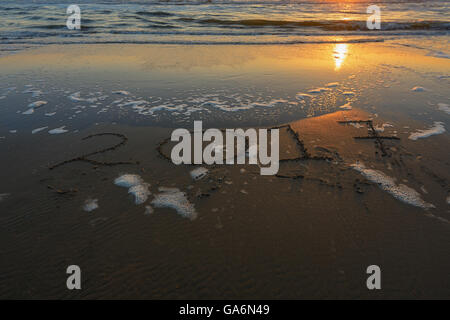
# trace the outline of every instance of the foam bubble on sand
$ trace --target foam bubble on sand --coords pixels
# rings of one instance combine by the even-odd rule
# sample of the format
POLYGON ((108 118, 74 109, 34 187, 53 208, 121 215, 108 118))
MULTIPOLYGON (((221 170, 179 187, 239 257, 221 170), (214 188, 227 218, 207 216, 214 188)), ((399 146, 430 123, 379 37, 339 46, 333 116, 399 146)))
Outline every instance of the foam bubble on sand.
POLYGON ((127 91, 123 90, 119 90, 111 92, 114 94, 123 95, 129 95, 131 94, 127 91))
POLYGON ((350 102, 347 103, 339 107, 341 109, 348 110, 352 110, 352 107, 350 102))
POLYGON ((323 87, 314 89, 308 91, 308 93, 317 94, 321 93, 332 90, 329 88, 324 88, 323 87))
POLYGON ((51 113, 45 113, 45 116, 51 117, 55 115, 56 113, 57 112, 53 112, 51 113))
POLYGON ((152 114, 156 111, 169 111, 174 113, 183 111, 189 105, 185 104, 175 105, 170 104, 164 105, 166 104, 161 104, 163 105, 160 105, 152 107, 146 111, 145 110, 145 114, 152 114))
POLYGON ((158 189, 161 193, 155 195, 155 197, 151 202, 154 207, 161 208, 171 208, 175 210, 179 214, 184 217, 194 220, 197 216, 197 213, 194 207, 194 205, 189 202, 185 193, 176 188, 166 188, 162 187, 158 189))
POLYGON ((359 123, 348 123, 358 129, 365 127, 359 123))
POLYGON ((145 100, 137 100, 133 101, 128 101, 118 105, 121 107, 129 107, 136 108, 144 106, 149 104, 149 102, 145 100))
POLYGON ((145 205, 145 210, 144 214, 147 215, 149 215, 153 213, 154 211, 153 207, 149 205, 147 205, 146 207, 145 205))
POLYGON ((438 109, 441 111, 443 111, 447 113, 448 114, 450 114, 450 108, 448 104, 442 103, 438 103, 438 109))
POLYGON ((44 127, 43 127, 32 130, 32 134, 35 134, 48 128, 48 126, 44 127))
POLYGON ((125 174, 115 179, 114 183, 118 186, 128 188, 128 193, 134 195, 136 205, 139 205, 147 201, 148 197, 151 193, 149 190, 150 184, 144 182, 142 178, 138 175, 132 174, 125 174))
POLYGON ((47 104, 49 102, 45 101, 37 101, 32 103, 31 102, 28 106, 29 108, 33 108, 35 109, 47 104))
POLYGON ((151 194, 149 190, 149 184, 145 183, 144 183, 130 187, 128 191, 129 193, 134 195, 135 197, 135 202, 138 206, 146 201, 147 201, 149 195, 151 194))
POLYGON ((83 206, 83 210, 87 212, 90 212, 98 208, 98 199, 92 199, 90 198, 85 201, 83 206))
POLYGON ((207 169, 203 167, 198 167, 190 172, 191 177, 195 180, 199 180, 206 176, 208 173, 208 169, 207 169))
POLYGON ((9 193, 3 193, 1 194, 0 195, 0 202, 4 200, 4 199, 10 195, 9 193))
POLYGON ((48 133, 53 135, 54 134, 62 134, 67 132, 69 131, 65 129, 64 130, 65 126, 61 126, 63 127, 56 128, 49 131, 48 132, 48 133))
POLYGON ((443 123, 441 122, 434 122, 433 126, 427 129, 423 130, 419 130, 416 132, 410 134, 409 139, 414 141, 420 139, 429 137, 435 135, 441 134, 445 132, 446 130, 443 123))
POLYGON ((386 127, 393 127, 393 125, 389 123, 385 123, 379 126, 378 125, 374 126, 375 131, 380 132, 384 132, 386 127))
POLYGON ((28 106, 29 109, 23 112, 22 113, 22 114, 27 115, 33 114, 35 109, 36 109, 48 103, 46 102, 48 101, 35 101, 37 102, 30 103, 28 106))
POLYGON ((299 100, 304 100, 306 98, 312 98, 313 96, 309 94, 303 93, 297 93, 296 95, 296 99, 299 100))
POLYGON ((413 88, 412 87, 411 91, 416 92, 423 92, 427 90, 423 87, 417 86, 413 88))
POLYGON ((75 102, 79 102, 83 101, 91 103, 97 102, 96 101, 99 99, 94 97, 92 98, 82 98, 81 96, 81 92, 76 92, 68 96, 69 99, 75 102))
POLYGON ((42 95, 42 91, 34 88, 33 87, 29 87, 29 88, 23 91, 22 93, 31 93, 32 95, 32 97, 37 97, 41 95, 42 95))
POLYGON ((339 82, 331 82, 333 83, 329 83, 325 85, 325 87, 330 88, 339 86, 339 82))
POLYGON ((114 183, 119 186, 122 187, 130 188, 131 187, 142 183, 143 182, 142 178, 138 175, 132 174, 125 174, 115 179, 114 183))
POLYGON ((208 101, 204 103, 200 106, 208 106, 219 109, 223 111, 230 112, 234 112, 242 110, 248 110, 252 108, 252 106, 248 105, 234 106, 234 107, 227 105, 223 103, 212 101, 208 101))
POLYGON ((422 199, 419 193, 413 189, 403 184, 396 184, 395 180, 391 177, 386 175, 382 172, 377 170, 367 168, 361 163, 356 163, 350 166, 350 167, 359 172, 367 179, 372 182, 377 184, 381 189, 387 192, 397 199, 405 203, 418 207, 425 209, 434 208, 434 205, 426 202, 422 199))

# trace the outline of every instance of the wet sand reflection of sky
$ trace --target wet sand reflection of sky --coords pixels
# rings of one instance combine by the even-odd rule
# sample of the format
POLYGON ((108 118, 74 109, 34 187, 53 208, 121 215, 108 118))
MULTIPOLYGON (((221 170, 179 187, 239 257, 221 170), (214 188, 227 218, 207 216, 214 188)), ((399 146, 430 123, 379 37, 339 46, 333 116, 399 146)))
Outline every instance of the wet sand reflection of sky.
POLYGON ((338 43, 340 44, 336 44, 333 51, 333 56, 335 64, 335 71, 338 71, 341 67, 345 60, 347 56, 348 50, 348 44, 342 43, 338 43))

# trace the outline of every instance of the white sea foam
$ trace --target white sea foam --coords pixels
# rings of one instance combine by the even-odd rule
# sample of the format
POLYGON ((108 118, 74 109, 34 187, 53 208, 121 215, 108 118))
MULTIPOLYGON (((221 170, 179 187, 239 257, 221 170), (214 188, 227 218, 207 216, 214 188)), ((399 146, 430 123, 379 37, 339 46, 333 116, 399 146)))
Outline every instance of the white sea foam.
POLYGON ((184 109, 185 108, 189 106, 187 104, 173 105, 169 105, 171 104, 166 105, 162 104, 164 105, 160 105, 152 107, 149 109, 147 111, 148 114, 152 114, 156 111, 163 111, 161 110, 174 112, 179 111, 183 111, 184 109))
POLYGON ((41 95, 42 95, 42 91, 31 87, 27 89, 22 92, 23 93, 31 93, 32 95, 32 97, 37 97, 41 95))
POLYGON ((1 194, 0 195, 0 202, 4 200, 4 199, 10 195, 9 193, 3 193, 1 194))
POLYGON ((443 111, 447 113, 448 114, 450 114, 450 108, 448 104, 442 103, 438 103, 438 109, 441 111, 443 111))
POLYGON ((427 91, 424 87, 418 86, 414 87, 411 89, 411 91, 416 92, 422 92, 427 91))
POLYGON ((227 104, 214 101, 208 101, 204 103, 200 106, 208 106, 213 107, 219 109, 223 111, 230 112, 234 112, 242 110, 248 110, 254 107, 249 105, 231 106, 227 105, 227 104))
POLYGON ((347 103, 339 107, 341 109, 348 110, 352 110, 352 107, 350 102, 348 103, 347 103))
POLYGON ((128 191, 129 193, 134 195, 135 197, 135 203, 138 205, 143 203, 147 200, 149 195, 151 194, 149 190, 149 184, 145 183, 144 183, 130 187, 128 191))
POLYGON ((135 108, 144 106, 149 104, 149 102, 145 100, 138 100, 134 101, 128 101, 118 105, 121 107, 130 107, 135 108))
POLYGON ((154 211, 153 207, 149 205, 147 205, 146 207, 145 205, 145 210, 144 214, 149 215, 153 213, 154 211))
POLYGON ((314 89, 308 91, 308 93, 317 94, 321 93, 332 90, 329 88, 324 88, 323 87, 314 89))
POLYGON ((138 175, 132 174, 125 174, 115 179, 114 183, 119 186, 122 187, 130 188, 130 187, 143 183, 143 182, 142 178, 138 175))
POLYGON ((313 96, 309 94, 303 93, 297 93, 296 95, 296 99, 300 100, 304 100, 306 98, 312 98, 313 96))
POLYGON ((9 130, 9 132, 13 134, 17 133, 17 130, 9 130))
POLYGON ((114 94, 125 95, 129 95, 131 94, 127 91, 123 90, 119 90, 111 92, 114 94))
POLYGON ((427 209, 434 208, 435 206, 422 200, 421 196, 418 192, 411 188, 403 184, 397 184, 393 178, 384 174, 383 172, 376 170, 367 168, 361 163, 357 163, 352 165, 350 167, 359 172, 367 179, 372 182, 377 184, 381 189, 387 192, 397 199, 403 202, 420 208, 427 209))
POLYGON ((82 98, 81 96, 81 92, 76 92, 68 96, 69 99, 75 102, 86 102, 93 103, 97 101, 99 99, 95 97, 89 98, 82 98))
POLYGON ((449 204, 450 206, 450 197, 449 195, 446 199, 447 204, 449 204))
POLYGON ((45 101, 37 101, 32 103, 31 102, 28 106, 29 108, 33 108, 35 109, 47 104, 49 102, 45 101))
POLYGON ((61 126, 63 127, 56 128, 49 131, 47 132, 50 134, 62 134, 67 132, 69 131, 65 129, 64 130, 65 126, 61 126))
POLYGON ((423 130, 419 130, 415 132, 410 134, 409 139, 414 141, 420 139, 429 137, 435 135, 441 134, 445 132, 446 130, 443 123, 441 122, 434 122, 433 126, 427 129, 423 130))
POLYGON ((45 127, 43 127, 32 130, 32 134, 35 134, 48 128, 47 126, 45 127))
POLYGON ((283 103, 287 103, 288 101, 284 99, 273 99, 268 102, 255 102, 251 103, 248 105, 250 108, 261 107, 265 108, 266 107, 273 107, 278 104, 283 103))
POLYGON ((56 113, 57 112, 53 112, 51 113, 45 113, 45 116, 51 117, 55 115, 56 113))
POLYGON ((161 208, 171 208, 175 210, 179 214, 184 217, 194 220, 197 216, 197 213, 194 207, 194 205, 189 202, 185 193, 176 188, 164 188, 163 187, 159 188, 160 193, 155 195, 155 197, 151 202, 154 207, 161 208))
POLYGON ((210 101, 203 102, 201 105, 202 107, 207 106, 213 107, 227 112, 234 112, 243 110, 247 110, 255 108, 264 108, 273 107, 281 103, 288 103, 288 101, 284 99, 273 99, 267 102, 253 102, 248 104, 236 105, 231 106, 226 103, 228 102, 223 102, 214 100, 210 101))
POLYGON ((359 123, 355 123, 351 122, 353 123, 348 123, 358 129, 365 127, 359 123))
POLYGON ((29 115, 34 113, 34 108, 31 108, 27 110, 21 113, 24 115, 29 115))
POLYGON ((208 169, 207 169, 203 167, 199 167, 194 169, 190 172, 191 177, 195 180, 199 180, 206 176, 208 173, 208 169))
POLYGON ((128 188, 128 193, 132 194, 135 198, 136 205, 140 205, 147 201, 148 197, 151 193, 149 190, 150 184, 144 182, 142 178, 138 175, 132 174, 125 174, 115 179, 114 183, 118 186, 128 188))
POLYGON ((386 127, 393 127, 393 125, 389 123, 385 123, 379 126, 378 125, 374 126, 375 131, 380 132, 384 132, 386 127))
POLYGON ((83 206, 83 210, 87 212, 90 212, 98 208, 98 199, 92 199, 90 198, 85 201, 83 206))
POLYGON ((48 103, 46 102, 48 101, 35 101, 37 102, 30 103, 28 106, 29 109, 23 112, 22 113, 22 114, 27 115, 33 114, 35 109, 36 109, 48 103))

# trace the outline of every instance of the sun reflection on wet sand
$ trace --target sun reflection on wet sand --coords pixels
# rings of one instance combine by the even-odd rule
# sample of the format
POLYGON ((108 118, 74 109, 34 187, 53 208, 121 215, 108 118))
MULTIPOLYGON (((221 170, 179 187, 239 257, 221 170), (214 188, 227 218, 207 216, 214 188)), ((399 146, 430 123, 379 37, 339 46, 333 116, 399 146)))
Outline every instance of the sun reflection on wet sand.
POLYGON ((338 71, 341 67, 347 56, 348 50, 348 44, 342 43, 338 43, 340 44, 336 44, 333 51, 333 56, 335 63, 335 71, 338 71))

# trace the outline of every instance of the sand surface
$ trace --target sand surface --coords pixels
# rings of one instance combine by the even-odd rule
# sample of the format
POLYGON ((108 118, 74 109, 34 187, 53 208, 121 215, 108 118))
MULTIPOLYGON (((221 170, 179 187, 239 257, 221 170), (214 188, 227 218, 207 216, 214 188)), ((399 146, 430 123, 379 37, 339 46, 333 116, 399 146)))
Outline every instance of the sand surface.
POLYGON ((154 46, 75 46, 71 48, 48 47, 0 58, 0 67, 9 73, 2 74, 1 99, 0 163, 6 170, 0 185, 0 250, 5 259, 0 259, 0 298, 212 298, 285 299, 314 298, 448 298, 450 290, 449 156, 448 152, 450 119, 441 107, 449 101, 448 80, 439 77, 450 72, 447 60, 422 55, 418 50, 361 44, 349 46, 347 60, 340 62, 341 69, 336 71, 332 45, 295 46, 283 49, 273 47, 229 48, 210 47, 154 46), (247 127, 276 128, 280 129, 280 170, 276 176, 261 176, 258 165, 175 165, 168 159, 172 144, 167 140, 175 127, 191 128, 193 121, 203 119, 206 127, 229 128, 247 127), (67 265, 78 264, 84 273, 83 290, 71 293, 65 287, 67 265), (377 292, 366 290, 366 268, 375 263, 383 270, 382 290, 377 292), (448 130, 412 141, 409 135, 428 130, 438 121, 448 130), (428 91, 410 91, 415 86, 424 86, 428 91))

